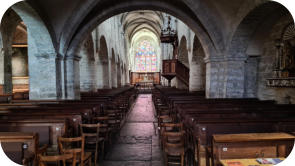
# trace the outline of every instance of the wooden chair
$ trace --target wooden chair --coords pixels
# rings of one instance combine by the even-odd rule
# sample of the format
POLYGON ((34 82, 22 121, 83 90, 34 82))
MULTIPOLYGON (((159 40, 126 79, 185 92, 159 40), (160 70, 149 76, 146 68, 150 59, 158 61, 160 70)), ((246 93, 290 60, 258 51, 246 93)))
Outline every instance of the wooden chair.
MULTIPOLYGON (((164 138, 163 133, 168 132, 184 132, 183 129, 183 124, 181 123, 164 123, 162 124, 161 125, 160 132, 161 140, 162 149, 165 141, 165 139, 164 141, 165 137, 164 138)), ((169 137, 166 139, 169 139, 169 142, 179 142, 180 137, 173 137, 169 138, 169 137)))
POLYGON ((182 131, 180 132, 163 132, 164 142, 165 161, 165 165, 168 166, 169 164, 173 164, 173 165, 177 164, 183 166, 184 164, 184 156, 185 152, 184 147, 184 132, 182 131), (180 159, 180 160, 178 159, 179 157, 180 159))
POLYGON ((58 143, 59 149, 61 153, 62 154, 75 153, 77 157, 76 160, 76 162, 80 163, 81 166, 84 166, 88 161, 88 166, 91 166, 91 152, 86 152, 84 151, 85 143, 85 139, 82 135, 81 137, 72 138, 68 138, 58 137, 58 143))
POLYGON ((44 156, 40 154, 38 155, 39 161, 39 166, 46 166, 46 163, 50 163, 50 166, 52 166, 52 162, 58 163, 57 164, 58 166, 60 161, 61 162, 62 160, 63 166, 66 166, 66 161, 71 160, 72 160, 72 166, 76 166, 76 154, 74 153, 68 153, 70 154, 65 154, 53 156, 44 156))
POLYGON ((158 116, 158 127, 160 127, 161 129, 162 124, 167 123, 173 123, 174 121, 172 117, 168 115, 161 115, 163 116, 158 116))
POLYGON ((161 134, 165 132, 182 132, 183 130, 183 124, 181 123, 162 123, 161 126, 161 134))
POLYGON ((157 115, 160 116, 165 115, 169 115, 170 113, 169 107, 165 105, 160 105, 162 106, 157 106, 157 115))
POLYGON ((111 132, 111 128, 109 128, 109 126, 108 122, 110 118, 108 116, 104 116, 100 117, 93 117, 92 119, 92 123, 99 123, 100 125, 99 143, 102 145, 100 146, 102 150, 101 150, 103 154, 103 158, 104 157, 105 151, 105 145, 106 143, 111 144, 110 133, 111 132))
POLYGON ((81 135, 85 138, 85 147, 86 151, 89 151, 94 152, 95 158, 94 162, 97 166, 98 158, 98 150, 100 138, 99 139, 100 125, 99 123, 96 124, 80 124, 80 131, 81 135), (95 145, 95 149, 91 148, 88 148, 87 145, 90 145, 90 147, 94 147, 92 146, 95 145))
POLYGON ((121 125, 121 121, 123 118, 123 114, 121 110, 117 108, 111 108, 113 109, 108 109, 106 110, 106 114, 109 118, 108 123, 110 129, 111 127, 112 131, 115 131, 116 132, 120 130, 121 125))

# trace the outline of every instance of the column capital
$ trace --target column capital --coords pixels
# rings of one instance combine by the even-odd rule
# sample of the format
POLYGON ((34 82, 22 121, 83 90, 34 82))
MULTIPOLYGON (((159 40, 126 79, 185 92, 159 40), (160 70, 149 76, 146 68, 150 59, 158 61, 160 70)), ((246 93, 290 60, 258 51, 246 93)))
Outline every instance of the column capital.
POLYGON ((79 61, 81 60, 81 56, 76 55, 72 55, 70 56, 66 56, 64 57, 64 61, 70 60, 79 61))
POLYGON ((57 54, 56 56, 56 60, 63 60, 64 56, 60 54, 57 54))
POLYGON ((247 57, 229 57, 219 56, 221 57, 217 56, 213 56, 215 57, 208 57, 204 58, 205 63, 216 62, 221 62, 236 61, 246 61, 247 59, 247 57))

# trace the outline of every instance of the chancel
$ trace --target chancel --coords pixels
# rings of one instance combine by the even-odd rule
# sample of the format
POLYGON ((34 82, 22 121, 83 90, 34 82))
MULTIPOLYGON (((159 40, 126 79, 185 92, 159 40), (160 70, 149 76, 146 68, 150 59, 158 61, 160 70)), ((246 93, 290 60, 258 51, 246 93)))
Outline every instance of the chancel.
POLYGON ((171 165, 192 166, 236 166, 259 165, 266 163, 274 165, 286 159, 291 152, 295 139, 295 35, 294 20, 287 8, 276 2, 268 0, 156 0, 86 0, 26 0, 17 3, 8 8, 1 20, 0 34, 0 139, 2 148, 9 159, 19 164, 30 166, 60 165, 69 166, 165 166, 171 165))

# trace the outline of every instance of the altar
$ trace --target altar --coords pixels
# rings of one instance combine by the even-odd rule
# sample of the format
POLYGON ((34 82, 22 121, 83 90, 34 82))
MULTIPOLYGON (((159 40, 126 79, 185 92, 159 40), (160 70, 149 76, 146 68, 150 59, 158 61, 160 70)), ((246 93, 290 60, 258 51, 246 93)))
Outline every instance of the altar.
POLYGON ((133 85, 138 84, 143 85, 147 85, 160 84, 160 73, 158 72, 132 72, 131 74, 131 78, 129 79, 131 79, 130 83, 133 85))

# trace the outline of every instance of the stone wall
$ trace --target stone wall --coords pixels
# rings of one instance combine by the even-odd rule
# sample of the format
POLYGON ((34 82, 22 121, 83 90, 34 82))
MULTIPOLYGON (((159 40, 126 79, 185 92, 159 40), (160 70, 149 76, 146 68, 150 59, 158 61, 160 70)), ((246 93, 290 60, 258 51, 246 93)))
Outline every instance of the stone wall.
POLYGON ((82 43, 82 47, 80 51, 79 56, 81 57, 80 64, 80 90, 83 91, 95 91, 96 89, 96 71, 94 55, 94 49, 93 42, 91 34, 90 36, 88 36, 86 40, 82 43))
POLYGON ((266 41, 263 46, 263 53, 260 58, 259 62, 258 73, 258 95, 259 99, 266 100, 275 100, 279 103, 290 103, 295 104, 295 88, 281 88, 267 87, 266 84, 266 79, 272 77, 272 71, 276 53, 275 42, 276 39, 280 39, 284 28, 285 27, 293 21, 291 17, 290 16, 286 16, 281 19, 278 22, 271 30, 270 34, 265 41, 266 41))
MULTIPOLYGON (((118 79, 117 72, 117 63, 120 63, 121 67, 123 65, 129 69, 129 66, 127 54, 126 43, 125 45, 126 40, 123 34, 123 28, 121 24, 120 19, 122 15, 121 14, 110 18, 105 21, 98 26, 95 30, 97 32, 93 37, 96 42, 97 50, 95 56, 97 64, 97 68, 98 72, 97 74, 98 78, 102 78, 103 75, 103 80, 98 80, 97 88, 108 88, 117 87, 119 81, 116 80, 118 79), (100 40, 103 35, 106 42, 106 46, 101 46, 100 40), (108 53, 107 58, 101 59, 101 56, 104 56, 105 52, 108 53), (107 51, 101 52, 101 49, 107 49, 107 51), (104 79, 109 79, 107 80, 104 79)), ((130 80, 125 80, 126 81, 119 84, 123 86, 130 80)), ((126 70, 124 74, 128 74, 128 70, 126 70)), ((122 77, 118 78, 121 79, 122 77)))

